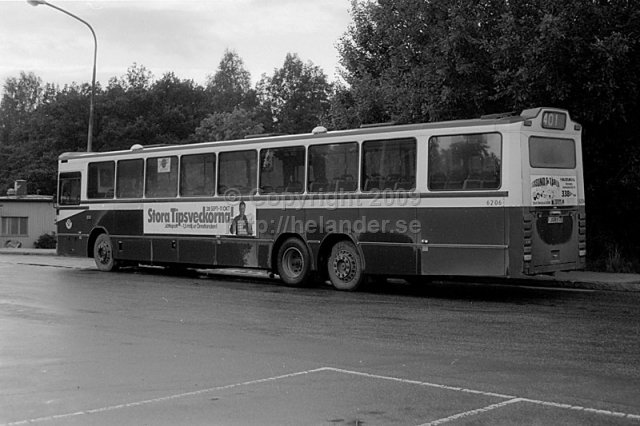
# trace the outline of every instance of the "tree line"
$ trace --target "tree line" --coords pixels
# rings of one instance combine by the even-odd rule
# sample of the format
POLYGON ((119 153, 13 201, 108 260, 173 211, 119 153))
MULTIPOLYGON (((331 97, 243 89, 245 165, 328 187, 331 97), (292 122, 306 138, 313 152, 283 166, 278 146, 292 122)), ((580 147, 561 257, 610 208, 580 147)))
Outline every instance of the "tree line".
MULTIPOLYGON (((290 52, 281 67, 253 84, 238 52, 226 50, 217 68, 203 86, 168 73, 157 79, 142 65, 133 64, 124 76, 111 78, 106 86, 96 88, 93 150, 128 149, 132 144, 181 144, 235 138, 257 133, 306 133, 319 124, 331 129, 351 128, 366 123, 391 121, 409 123, 475 117, 485 114, 520 110, 537 106, 568 108, 572 117, 583 125, 583 150, 587 202, 589 263, 591 268, 625 271, 640 270, 640 150, 635 124, 640 122, 640 82, 640 3, 629 0, 438 0, 352 0, 350 10, 352 21, 337 44, 341 64, 339 81, 331 82, 322 69, 290 52)), ((74 83, 61 87, 44 82, 32 72, 6 79, 0 107, 0 191, 19 177, 28 180, 30 192, 55 193, 56 159, 61 152, 85 150, 90 84, 74 83)))

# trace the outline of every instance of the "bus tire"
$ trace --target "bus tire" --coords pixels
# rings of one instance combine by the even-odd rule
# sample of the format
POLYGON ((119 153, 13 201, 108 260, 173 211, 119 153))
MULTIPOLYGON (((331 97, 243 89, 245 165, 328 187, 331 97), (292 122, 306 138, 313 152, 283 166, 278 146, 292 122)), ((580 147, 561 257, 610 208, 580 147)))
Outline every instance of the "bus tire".
POLYGON ((363 266, 361 257, 355 245, 350 241, 339 241, 331 248, 331 252, 327 262, 327 267, 329 279, 331 283, 337 290, 348 291, 355 291, 360 287, 364 280, 363 266))
POLYGON ((98 269, 105 272, 114 271, 118 269, 118 264, 113 255, 113 245, 110 237, 105 233, 101 233, 96 239, 93 250, 95 263, 98 269))
POLYGON ((310 269, 310 255, 307 247, 299 238, 287 238, 279 248, 277 256, 277 272, 283 282, 288 285, 293 286, 298 286, 305 285, 308 281, 310 269))

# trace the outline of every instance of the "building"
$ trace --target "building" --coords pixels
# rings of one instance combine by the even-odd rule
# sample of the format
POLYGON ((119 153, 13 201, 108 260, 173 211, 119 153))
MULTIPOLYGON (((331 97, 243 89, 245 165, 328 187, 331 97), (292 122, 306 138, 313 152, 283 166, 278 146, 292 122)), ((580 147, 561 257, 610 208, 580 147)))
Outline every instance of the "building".
POLYGON ((44 234, 53 234, 55 230, 55 209, 53 196, 33 195, 26 195, 26 181, 16 181, 14 189, 8 191, 7 196, 0 197, 0 247, 18 247, 33 248, 39 237, 44 234))

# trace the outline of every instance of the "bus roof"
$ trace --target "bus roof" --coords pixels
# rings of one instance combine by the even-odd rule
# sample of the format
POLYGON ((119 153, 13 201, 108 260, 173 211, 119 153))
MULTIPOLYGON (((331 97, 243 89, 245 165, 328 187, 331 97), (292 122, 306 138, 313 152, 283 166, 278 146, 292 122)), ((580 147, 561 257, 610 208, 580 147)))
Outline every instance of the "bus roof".
MULTIPOLYGON (((129 154, 136 151, 153 152, 189 147, 189 148, 213 146, 224 144, 244 144, 258 141, 262 143, 315 139, 327 137, 354 136, 362 135, 392 133, 410 131, 451 128, 458 127, 472 127, 510 124, 527 120, 537 116, 540 111, 547 108, 534 108, 522 111, 519 115, 514 112, 488 115, 473 119, 456 120, 411 124, 391 125, 387 123, 376 125, 366 125, 361 128, 343 130, 327 131, 323 128, 315 129, 313 133, 281 135, 253 135, 249 138, 243 139, 203 142, 193 144, 153 145, 142 146, 137 144, 132 146, 130 150, 125 150, 98 152, 66 152, 59 155, 59 160, 97 157, 106 155, 129 154)), ((558 111, 567 111, 556 108, 549 108, 558 111)))

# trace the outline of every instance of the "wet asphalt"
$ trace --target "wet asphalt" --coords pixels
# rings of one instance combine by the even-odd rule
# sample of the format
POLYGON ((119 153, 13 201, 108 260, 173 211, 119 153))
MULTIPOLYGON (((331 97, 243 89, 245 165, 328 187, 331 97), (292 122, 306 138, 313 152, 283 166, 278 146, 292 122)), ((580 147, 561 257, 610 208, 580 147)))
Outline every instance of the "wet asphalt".
POLYGON ((138 268, 116 273, 99 273, 88 260, 43 256, 1 255, 0 266, 0 424, 119 424, 308 425, 541 424, 640 424, 640 293, 506 285, 502 283, 442 282, 421 287, 392 282, 357 293, 337 292, 322 284, 311 288, 290 288, 257 272, 231 275, 198 272, 173 273, 157 268, 138 268))

